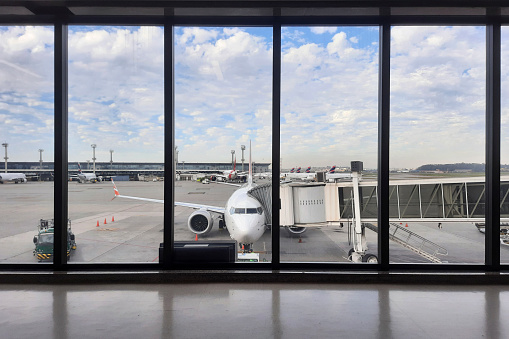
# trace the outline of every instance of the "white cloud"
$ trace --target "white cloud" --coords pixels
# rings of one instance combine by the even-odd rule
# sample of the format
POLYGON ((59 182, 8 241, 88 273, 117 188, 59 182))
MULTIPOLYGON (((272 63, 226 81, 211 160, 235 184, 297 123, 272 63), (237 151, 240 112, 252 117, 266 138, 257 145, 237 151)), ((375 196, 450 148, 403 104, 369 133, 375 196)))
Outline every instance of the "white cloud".
POLYGON ((415 167, 427 163, 484 162, 485 66, 485 33, 483 28, 469 27, 396 27, 392 29, 393 39, 391 81, 391 167, 415 167))
POLYGON ((332 34, 336 32, 337 31, 337 27, 311 27, 310 30, 312 33, 317 34, 322 34, 327 33, 332 34))
MULTIPOLYGON (((373 28, 357 29, 354 35, 350 29, 325 27, 301 28, 284 27, 282 31, 282 53, 281 149, 284 166, 348 165, 351 160, 363 160, 366 167, 375 167, 377 150, 378 34, 373 28)), ((412 167, 431 162, 484 162, 485 30, 478 27, 398 27, 391 29, 391 167, 412 167)), ((270 29, 214 28, 176 28, 175 47, 176 76, 175 96, 177 141, 180 161, 229 161, 231 148, 240 153, 240 145, 253 140, 253 159, 270 159, 272 136, 272 51, 270 29)), ((97 159, 109 159, 109 149, 114 149, 116 161, 162 161, 164 116, 163 95, 163 30, 159 27, 105 27, 96 29, 70 28, 69 43, 69 115, 70 160, 83 161, 91 157, 90 143, 97 143, 97 159)), ((37 148, 45 148, 45 158, 50 162, 53 139, 53 30, 47 27, 0 27, 0 136, 11 144, 13 161, 38 159, 37 148), (32 154, 29 159, 23 158, 22 154, 32 154)), ((503 95, 503 142, 509 145, 509 139, 504 131, 509 128, 509 96, 503 95)), ((503 60, 509 60, 509 40, 506 33, 503 37, 503 60)), ((502 88, 509 85, 509 67, 503 67, 502 88)), ((503 144, 502 162, 509 162, 505 155, 503 144)))

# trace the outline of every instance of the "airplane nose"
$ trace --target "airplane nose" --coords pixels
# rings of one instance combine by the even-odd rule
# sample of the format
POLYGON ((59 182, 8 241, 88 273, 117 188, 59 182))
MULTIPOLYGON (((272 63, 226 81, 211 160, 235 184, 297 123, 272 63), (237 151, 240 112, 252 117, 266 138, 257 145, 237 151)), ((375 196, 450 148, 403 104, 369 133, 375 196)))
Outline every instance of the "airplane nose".
POLYGON ((258 218, 245 218, 245 216, 241 216, 235 222, 235 238, 239 243, 243 243, 248 244, 255 242, 263 235, 265 229, 263 223, 258 220, 258 218))

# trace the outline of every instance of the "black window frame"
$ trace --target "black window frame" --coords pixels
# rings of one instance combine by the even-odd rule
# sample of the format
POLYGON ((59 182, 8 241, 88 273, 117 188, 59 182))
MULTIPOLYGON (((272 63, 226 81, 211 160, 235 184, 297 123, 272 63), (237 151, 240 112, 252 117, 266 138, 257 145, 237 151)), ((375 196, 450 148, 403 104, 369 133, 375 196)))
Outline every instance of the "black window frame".
MULTIPOLYGON (((290 270, 379 271, 431 271, 450 272, 459 271, 492 272, 509 271, 509 264, 501 264, 499 239, 500 227, 500 140, 501 118, 501 26, 509 24, 509 16, 504 16, 500 7, 483 7, 483 1, 471 1, 463 2, 461 8, 474 7, 485 9, 486 15, 454 15, 454 9, 451 15, 391 15, 391 5, 397 6, 397 1, 382 2, 374 1, 361 4, 351 1, 340 2, 334 6, 365 8, 372 5, 379 11, 379 15, 353 16, 282 16, 281 6, 294 7, 288 2, 282 1, 266 2, 246 2, 245 6, 269 8, 273 14, 269 16, 174 16, 172 8, 165 8, 165 16, 77 16, 57 6, 62 2, 55 1, 55 7, 32 9, 34 15, 0 15, 0 26, 39 25, 53 26, 55 34, 55 68, 54 72, 55 92, 55 180, 54 201, 55 239, 54 262, 48 265, 1 263, 2 270, 78 271, 83 270, 200 270, 204 269, 211 270, 290 270), (464 264, 409 264, 389 263, 389 239, 388 228, 381 227, 378 237, 379 264, 280 262, 279 245, 280 227, 272 227, 272 261, 268 263, 198 264, 177 264, 172 261, 174 204, 164 204, 164 238, 163 259, 158 263, 66 263, 67 213, 67 156, 68 144, 67 121, 67 29, 71 25, 154 25, 164 27, 164 58, 165 172, 170 178, 174 170, 174 89, 173 32, 175 26, 261 26, 273 28, 273 54, 272 171, 279 172, 280 145, 281 49, 281 26, 379 26, 379 45, 378 180, 378 225, 389 225, 389 155, 390 115, 390 32, 392 27, 403 25, 474 25, 486 27, 486 214, 485 263, 476 265, 464 264)), ((459 7, 457 2, 431 1, 404 6, 416 8, 416 14, 421 6, 459 7)), ((165 201, 174 201, 174 187, 171 181, 164 181, 165 201)), ((299 3, 298 7, 324 7, 334 5, 326 1, 299 3)), ((273 177, 273 201, 279 201, 279 183, 277 177, 273 177)), ((272 212, 273 224, 279 225, 279 205, 274 203, 272 212)), ((234 7, 235 2, 220 1, 216 9, 234 7)), ((139 1, 130 3, 155 7, 161 3, 139 1)), ((3 6, 12 6, 12 1, 0 1, 0 13, 3 6)), ((104 5, 119 6, 116 2, 103 1, 104 5)))

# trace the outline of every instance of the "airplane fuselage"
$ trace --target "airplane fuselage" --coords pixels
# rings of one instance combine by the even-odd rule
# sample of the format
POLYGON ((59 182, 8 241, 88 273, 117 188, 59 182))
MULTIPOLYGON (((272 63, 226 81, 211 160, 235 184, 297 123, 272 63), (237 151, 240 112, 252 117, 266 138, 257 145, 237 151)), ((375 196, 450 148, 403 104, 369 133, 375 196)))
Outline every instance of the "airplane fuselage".
POLYGON ((223 174, 228 180, 234 180, 237 176, 237 171, 233 170, 228 170, 230 171, 224 171, 223 174))
POLYGON ((79 182, 84 183, 88 181, 90 182, 94 182, 98 181, 98 179, 96 175, 92 173, 86 173, 80 172, 82 173, 78 173, 79 182))
POLYGON ((27 182, 27 181, 26 177, 24 173, 0 173, 0 183, 11 181, 17 184, 17 183, 22 182, 20 183, 27 182))
POLYGON ((263 234, 265 230, 265 217, 263 209, 260 203, 246 193, 254 186, 248 185, 243 186, 233 193, 226 203, 224 215, 224 221, 232 239, 236 240, 241 246, 245 244, 250 245, 259 239, 263 234))

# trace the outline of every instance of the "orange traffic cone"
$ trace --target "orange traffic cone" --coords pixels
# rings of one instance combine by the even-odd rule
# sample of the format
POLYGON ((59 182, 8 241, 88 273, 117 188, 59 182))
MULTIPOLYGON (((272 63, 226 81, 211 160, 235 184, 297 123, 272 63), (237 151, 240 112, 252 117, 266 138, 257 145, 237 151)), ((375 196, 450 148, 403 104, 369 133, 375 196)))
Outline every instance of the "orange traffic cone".
POLYGON ((104 224, 107 224, 106 217, 104 220, 104 224))
POLYGON ((112 222, 116 221, 114 220, 114 216, 112 216, 112 222))
POLYGON ((408 227, 408 223, 407 224, 406 222, 405 227, 408 227))
POLYGON ((302 238, 299 238, 299 241, 297 242, 302 243, 302 238))
POLYGON ((198 241, 198 235, 196 233, 195 237, 195 241, 198 241))
POLYGON ((97 223, 96 227, 99 227, 99 221, 97 219, 97 223))

